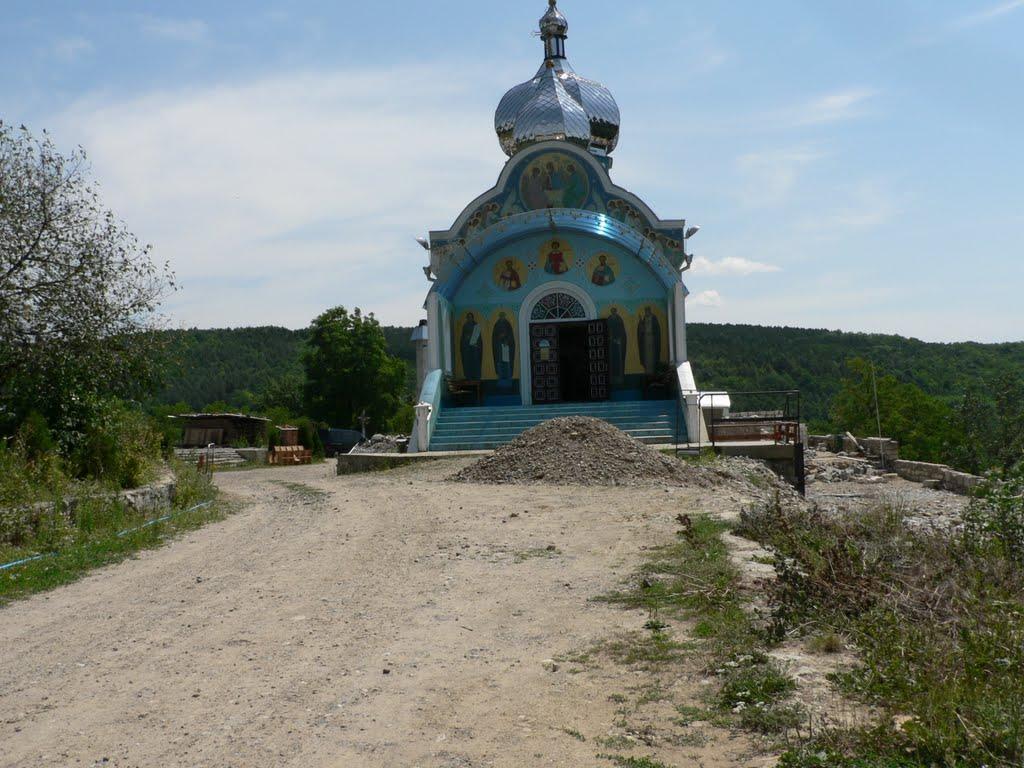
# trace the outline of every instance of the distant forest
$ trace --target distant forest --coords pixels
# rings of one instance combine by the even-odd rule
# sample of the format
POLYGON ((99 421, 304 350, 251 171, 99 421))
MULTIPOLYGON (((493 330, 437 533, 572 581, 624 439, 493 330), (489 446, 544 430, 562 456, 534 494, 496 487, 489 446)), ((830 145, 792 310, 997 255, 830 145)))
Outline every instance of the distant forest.
MULTIPOLYGON (((801 390, 805 418, 820 423, 826 422, 831 401, 840 388, 848 359, 860 357, 873 362, 879 373, 892 375, 952 404, 970 384, 988 383, 1003 373, 1024 371, 1024 342, 997 344, 963 343, 929 343, 893 335, 849 333, 821 330, 722 324, 692 324, 688 326, 689 351, 699 386, 707 390, 747 391, 756 390, 801 390)), ((274 380, 290 373, 301 374, 300 354, 308 332, 274 327, 168 331, 170 366, 166 385, 156 402, 162 405, 186 404, 197 410, 215 403, 243 409, 274 380)), ((383 327, 391 353, 414 366, 415 352, 410 339, 412 328, 383 327)))

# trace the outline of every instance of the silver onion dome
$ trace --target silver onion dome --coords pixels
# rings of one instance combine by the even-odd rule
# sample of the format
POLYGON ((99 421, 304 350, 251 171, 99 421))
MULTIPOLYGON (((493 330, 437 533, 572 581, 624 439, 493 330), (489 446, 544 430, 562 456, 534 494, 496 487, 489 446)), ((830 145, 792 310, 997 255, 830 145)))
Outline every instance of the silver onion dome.
POLYGON ((503 151, 511 157, 528 144, 549 140, 565 140, 585 146, 600 154, 610 154, 618 143, 620 124, 619 109, 610 91, 603 84, 578 76, 565 57, 565 43, 569 23, 557 7, 557 0, 549 0, 549 8, 540 21, 540 34, 545 46, 545 60, 534 78, 513 88, 502 99, 495 114, 495 126, 503 151))

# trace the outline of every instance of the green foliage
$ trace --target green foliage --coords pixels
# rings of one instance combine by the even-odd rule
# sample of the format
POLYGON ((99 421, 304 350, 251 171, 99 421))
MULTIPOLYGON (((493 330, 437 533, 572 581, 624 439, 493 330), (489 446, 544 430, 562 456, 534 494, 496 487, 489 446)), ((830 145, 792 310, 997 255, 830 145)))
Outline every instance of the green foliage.
POLYGON ((901 449, 901 457, 908 459, 934 460, 942 456, 951 439, 950 429, 951 411, 940 399, 925 394, 917 385, 899 382, 894 376, 881 374, 866 360, 855 358, 847 362, 849 373, 843 380, 842 387, 834 399, 831 413, 833 421, 843 430, 862 436, 877 435, 879 416, 881 421, 881 435, 898 439, 901 449), (878 409, 876 414, 876 388, 878 409))
MULTIPOLYGON (((156 399, 160 403, 186 402, 193 411, 209 403, 220 400, 229 406, 229 410, 266 412, 281 407, 294 417, 302 414, 302 388, 305 378, 301 357, 311 330, 291 330, 275 327, 166 331, 165 336, 169 363, 165 386, 156 399), (297 382, 300 386, 297 398, 294 387, 297 382)), ((381 327, 390 354, 407 362, 414 378, 415 350, 410 340, 412 329, 401 327, 381 327)), ((409 387, 407 393, 410 401, 414 395, 409 387)))
POLYGON ((692 323, 687 326, 689 350, 697 381, 702 389, 742 391, 773 389, 800 389, 805 418, 827 432, 830 405, 847 373, 846 361, 852 357, 873 361, 879 371, 889 374, 951 404, 974 382, 991 382, 1005 375, 1020 377, 1024 366, 1024 343, 985 344, 973 343, 940 344, 892 335, 852 333, 825 330, 724 324, 692 323))
POLYGON ((88 162, 82 149, 63 155, 46 134, 36 139, 25 127, 17 131, 0 122, 0 435, 10 436, 32 411, 42 414, 66 456, 77 450, 86 428, 107 399, 138 399, 147 394, 159 378, 163 337, 155 332, 157 307, 163 295, 174 287, 172 273, 152 261, 150 253, 101 202, 96 185, 88 177, 88 162))
POLYGON ((983 525, 969 524, 962 537, 915 531, 891 508, 828 516, 812 511, 778 506, 743 512, 742 533, 777 550, 778 585, 771 594, 775 617, 786 633, 841 631, 858 650, 862 666, 838 679, 847 692, 865 699, 884 713, 877 728, 827 736, 787 757, 782 765, 897 766, 1020 765, 1024 759, 1024 581, 1018 554, 1020 508, 1011 502, 1021 487, 1009 484, 980 512, 983 525), (900 713, 906 721, 897 729, 891 715, 900 713), (1009 514, 1003 514, 999 505, 1010 501, 1009 514))
POLYGON ((271 380, 266 386, 255 398, 253 407, 256 412, 267 412, 278 409, 285 411, 291 414, 300 414, 303 410, 303 395, 304 379, 302 373, 292 371, 271 380))
POLYGON ((405 403, 400 405, 394 415, 387 421, 385 430, 388 434, 397 435, 407 435, 411 434, 415 420, 415 411, 414 406, 410 403, 405 403))
POLYGON ((153 427, 151 420, 140 412, 116 401, 107 401, 97 408, 94 416, 84 428, 84 433, 70 458, 72 473, 81 478, 89 477, 111 482, 120 488, 132 488, 142 484, 151 477, 154 466, 160 458, 161 435, 153 427))
POLYGON ((56 450, 56 444, 54 440, 44 417, 36 411, 31 411, 19 428, 17 436, 20 450, 29 462, 38 462, 53 454, 56 450))
POLYGON ((380 326, 372 314, 364 316, 358 308, 351 314, 342 306, 321 314, 314 322, 303 361, 306 373, 305 398, 305 411, 315 419, 335 427, 352 428, 357 426, 357 417, 365 411, 370 420, 370 430, 382 429, 400 404, 405 385, 406 367, 402 361, 388 354, 385 338, 380 326))
POLYGON ((1008 472, 993 472, 977 490, 964 516, 964 536, 967 543, 972 549, 984 551, 991 548, 1000 556, 1024 566, 1024 461, 1008 472))
POLYGON ((314 459, 323 459, 325 455, 325 448, 319 434, 316 424, 309 419, 305 418, 298 420, 296 425, 299 430, 299 444, 312 451, 314 459))
MULTIPOLYGON (((200 509, 193 509, 198 503, 215 500, 216 492, 210 481, 193 467, 178 466, 175 501, 171 519, 153 524, 143 515, 128 507, 106 488, 93 484, 62 480, 55 494, 51 488, 44 489, 57 503, 35 508, 33 525, 19 538, 13 539, 5 525, 5 506, 0 502, 0 561, 5 563, 43 553, 46 557, 0 572, 0 603, 72 582, 95 568, 116 562, 142 549, 158 546, 170 535, 195 528, 222 517, 223 511, 216 503, 200 509)), ((0 451, 0 467, 11 459, 0 451)))

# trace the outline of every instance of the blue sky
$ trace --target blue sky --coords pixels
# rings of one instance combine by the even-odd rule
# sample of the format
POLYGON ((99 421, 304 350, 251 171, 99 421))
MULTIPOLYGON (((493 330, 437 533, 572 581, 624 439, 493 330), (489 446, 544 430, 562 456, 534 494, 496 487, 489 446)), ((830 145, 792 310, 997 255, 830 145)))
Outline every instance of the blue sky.
MULTIPOLYGON (((684 217, 703 228, 691 245, 698 258, 688 276, 691 320, 892 332, 935 341, 1024 339, 1024 98, 1024 0, 820 0, 757 2, 561 0, 570 24, 568 55, 578 72, 606 83, 619 101, 624 124, 612 178, 647 200, 662 218, 684 217)), ((208 327, 278 323, 299 328, 328 306, 357 304, 387 323, 412 323, 422 316, 424 254, 412 237, 449 226, 466 203, 494 183, 505 159, 493 134, 493 111, 505 90, 533 75, 542 58, 541 44, 532 34, 544 0, 400 2, 85 2, 4 0, 0 42, 0 120, 51 131, 62 146, 84 145, 107 203, 177 271, 182 287, 165 305, 173 325, 208 327)))

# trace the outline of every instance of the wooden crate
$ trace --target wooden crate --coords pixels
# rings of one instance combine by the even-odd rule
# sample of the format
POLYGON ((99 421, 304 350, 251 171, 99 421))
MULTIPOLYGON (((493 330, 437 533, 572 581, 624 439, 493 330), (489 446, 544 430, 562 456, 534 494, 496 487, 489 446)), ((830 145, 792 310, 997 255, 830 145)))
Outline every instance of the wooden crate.
POLYGON ((295 446, 277 446, 271 450, 268 456, 268 463, 272 465, 293 465, 310 464, 312 461, 312 451, 300 445, 295 446))

